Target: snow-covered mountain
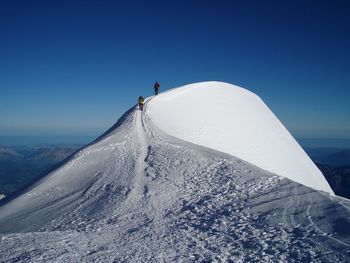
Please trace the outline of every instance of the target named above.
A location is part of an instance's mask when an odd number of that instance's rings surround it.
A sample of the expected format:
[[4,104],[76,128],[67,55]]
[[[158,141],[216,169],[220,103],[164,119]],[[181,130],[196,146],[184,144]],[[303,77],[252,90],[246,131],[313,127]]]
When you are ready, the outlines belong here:
[[9,148],[10,147],[2,146],[0,144],[0,158],[4,158],[13,159],[21,158],[24,156],[20,154],[14,150]]
[[271,111],[257,95],[245,89],[227,83],[217,82],[203,82],[189,85],[166,92],[162,96],[156,97],[148,107],[150,116],[154,124],[168,134],[181,139],[213,149],[233,155],[269,171],[318,190],[322,190],[334,194],[321,172],[311,160],[292,136]]
[[[102,136],[73,155],[59,167],[18,195],[2,199],[0,210],[0,261],[71,262],[242,262],[300,262],[304,261],[341,262],[350,260],[350,201],[333,195],[327,184],[317,182],[307,187],[308,179],[299,184],[296,179],[304,180],[303,176],[311,176],[312,180],[324,180],[322,174],[310,164],[307,156],[298,149],[290,135],[257,97],[242,89],[224,83],[210,82],[190,85],[161,94],[147,100],[144,113],[134,107],[124,114],[120,120]],[[267,144],[273,152],[279,151],[283,138],[285,142],[281,159],[287,166],[286,171],[291,172],[293,167],[285,158],[296,165],[303,165],[309,172],[300,174],[291,180],[286,173],[282,177],[273,169],[284,168],[272,159],[277,155],[261,156],[262,163],[256,154],[268,154]],[[227,102],[215,103],[219,96],[228,100],[232,95],[232,102],[238,103],[238,97],[247,101],[241,105],[245,109],[250,105],[263,120],[251,112],[244,117],[244,112],[235,107],[236,118],[228,107],[233,105]],[[256,152],[252,147],[244,148],[244,144],[256,139],[254,133],[264,142],[257,141]],[[273,132],[273,137],[247,131],[248,127],[262,133]],[[230,130],[230,116],[238,132]],[[236,152],[246,154],[247,158],[232,155]],[[217,137],[226,139],[227,149]],[[216,113],[227,112],[232,115],[217,116]],[[198,90],[203,90],[203,94],[199,100]],[[257,120],[256,126],[248,122]],[[233,142],[236,135],[240,143]],[[271,164],[267,168],[261,164]],[[222,119],[217,122],[211,118]],[[265,121],[274,126],[265,125]],[[242,134],[245,130],[246,139]]]

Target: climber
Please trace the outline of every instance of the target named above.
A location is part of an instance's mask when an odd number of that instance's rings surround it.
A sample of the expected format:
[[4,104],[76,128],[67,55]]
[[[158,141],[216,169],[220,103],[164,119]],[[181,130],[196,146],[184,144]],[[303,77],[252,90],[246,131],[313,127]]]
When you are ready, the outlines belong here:
[[155,95],[158,95],[158,90],[160,86],[158,82],[155,82],[154,87]]
[[144,99],[141,95],[138,99],[139,110],[143,111]]

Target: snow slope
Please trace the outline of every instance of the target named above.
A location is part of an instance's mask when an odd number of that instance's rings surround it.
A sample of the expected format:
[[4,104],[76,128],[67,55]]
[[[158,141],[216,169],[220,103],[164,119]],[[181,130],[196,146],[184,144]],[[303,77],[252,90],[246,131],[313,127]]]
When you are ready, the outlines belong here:
[[320,171],[287,130],[260,98],[248,90],[224,82],[203,82],[188,85],[168,91],[154,98],[148,106],[148,113],[155,125],[168,134],[181,139],[213,149],[227,153],[242,159],[273,173],[283,176],[315,189],[334,194],[331,188]]
[[266,171],[231,155],[190,143],[168,135],[155,126],[149,114],[149,107],[154,99],[146,102],[144,114],[133,107],[109,130],[94,142],[76,153],[35,184],[18,195],[0,201],[0,262],[333,262],[346,262],[350,260],[350,201],[313,189]]

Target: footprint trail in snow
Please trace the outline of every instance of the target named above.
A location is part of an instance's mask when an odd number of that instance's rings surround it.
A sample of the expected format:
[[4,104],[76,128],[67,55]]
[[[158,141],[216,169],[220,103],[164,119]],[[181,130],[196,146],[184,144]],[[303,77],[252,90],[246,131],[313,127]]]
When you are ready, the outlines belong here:
[[5,262],[217,262],[345,262],[350,260],[350,201],[310,188],[268,172],[233,156],[183,141],[165,134],[153,125],[147,113],[147,102],[143,113],[135,108],[127,112],[113,129],[92,144],[80,150],[65,163],[15,199],[0,207],[0,261]]

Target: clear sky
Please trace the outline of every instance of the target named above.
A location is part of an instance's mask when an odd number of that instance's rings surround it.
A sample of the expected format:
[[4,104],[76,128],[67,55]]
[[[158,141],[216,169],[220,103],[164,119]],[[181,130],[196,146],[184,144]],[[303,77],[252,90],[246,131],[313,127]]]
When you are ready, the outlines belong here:
[[134,104],[139,95],[147,96],[152,95],[154,82],[159,81],[161,91],[192,82],[211,80],[220,80],[244,87],[258,94],[292,133],[297,137],[320,138],[350,138],[350,1],[329,0],[259,1],[218,1],[179,1],[77,1],[69,0],[31,1],[3,0],[0,4],[0,135],[98,135],[107,129],[127,110]]

